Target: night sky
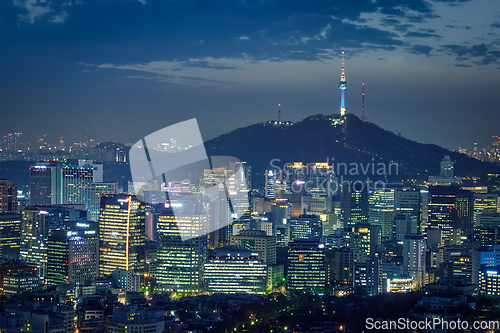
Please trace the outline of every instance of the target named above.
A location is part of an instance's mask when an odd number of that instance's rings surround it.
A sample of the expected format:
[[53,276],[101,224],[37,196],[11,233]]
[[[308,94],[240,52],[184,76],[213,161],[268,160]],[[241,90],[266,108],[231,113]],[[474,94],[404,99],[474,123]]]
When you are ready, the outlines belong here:
[[159,1],[145,0],[87,1],[1,0],[0,8],[0,136],[10,132],[22,132],[26,135],[72,136],[86,126],[97,141],[134,142],[152,132],[175,123],[196,117],[205,140],[236,128],[277,118],[279,102],[283,120],[298,121],[310,115],[339,113],[340,95],[338,88],[341,68],[341,47],[346,51],[346,101],[347,113],[361,114],[361,82],[365,83],[365,105],[367,118],[381,127],[420,142],[437,144],[452,149],[478,142],[482,147],[491,144],[491,135],[500,135],[500,2],[496,0],[416,0],[274,1]]

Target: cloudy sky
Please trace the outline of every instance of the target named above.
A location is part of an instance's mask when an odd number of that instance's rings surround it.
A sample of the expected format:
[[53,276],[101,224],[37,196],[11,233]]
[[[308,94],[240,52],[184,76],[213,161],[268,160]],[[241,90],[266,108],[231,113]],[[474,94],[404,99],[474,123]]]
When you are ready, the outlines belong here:
[[500,135],[500,2],[496,0],[435,0],[229,1],[83,0],[1,0],[0,8],[0,135],[16,131],[35,136],[43,134],[72,136],[86,126],[97,141],[110,140],[132,143],[153,131],[196,116],[203,136],[207,139],[239,127],[277,118],[279,102],[283,120],[298,121],[312,114],[331,114],[339,112],[340,54],[343,46],[346,56],[346,111],[360,116],[361,102],[361,83],[365,83],[365,104],[367,119],[382,127],[417,141],[437,144],[453,149],[477,142],[485,146],[491,142],[491,135]]

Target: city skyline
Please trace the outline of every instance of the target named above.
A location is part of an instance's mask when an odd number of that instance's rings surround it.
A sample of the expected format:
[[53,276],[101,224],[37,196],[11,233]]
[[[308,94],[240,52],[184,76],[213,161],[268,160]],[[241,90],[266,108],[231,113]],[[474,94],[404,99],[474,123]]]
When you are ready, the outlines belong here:
[[[132,142],[157,129],[194,117],[198,119],[204,140],[253,123],[276,119],[281,104],[281,119],[295,122],[313,114],[338,114],[339,97],[338,88],[341,49],[345,50],[347,79],[346,112],[361,116],[362,82],[366,91],[366,117],[377,125],[419,142],[437,144],[452,150],[478,142],[483,147],[497,134],[498,113],[498,71],[500,19],[494,1],[429,1],[419,0],[394,3],[385,1],[340,2],[335,4],[262,2],[258,4],[238,2],[221,2],[212,4],[145,1],[110,2],[93,4],[84,1],[40,3],[28,1],[2,2],[3,19],[0,28],[3,53],[0,65],[3,119],[0,132],[30,132],[34,136],[49,133],[67,136],[75,131],[73,118],[78,117],[98,141]],[[19,123],[20,115],[28,115],[34,121]]]
[[3,0],[0,9],[0,332],[116,333],[228,333],[341,333],[379,330],[423,332],[496,332],[500,330],[500,118],[498,96],[500,89],[500,7],[497,0],[359,0],[353,1],[219,0]]

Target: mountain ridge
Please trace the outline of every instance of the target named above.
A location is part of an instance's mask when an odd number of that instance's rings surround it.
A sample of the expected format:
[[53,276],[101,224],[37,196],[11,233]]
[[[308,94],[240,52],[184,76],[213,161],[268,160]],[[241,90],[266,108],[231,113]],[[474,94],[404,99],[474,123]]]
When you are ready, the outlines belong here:
[[[264,170],[269,169],[272,159],[280,159],[279,165],[296,162],[311,163],[317,162],[366,164],[367,163],[398,163],[398,173],[379,177],[386,181],[398,181],[412,179],[423,180],[432,175],[439,175],[440,161],[448,154],[455,162],[455,175],[460,176],[481,176],[490,173],[500,173],[500,165],[488,162],[483,162],[460,153],[443,148],[437,145],[420,143],[395,134],[369,122],[363,122],[356,115],[348,114],[343,118],[338,115],[323,115],[319,114],[308,117],[292,125],[281,125],[274,121],[259,123],[239,128],[205,142],[205,147],[209,155],[223,155],[236,157],[252,166],[254,175],[263,175]],[[347,179],[360,178],[346,175]]]

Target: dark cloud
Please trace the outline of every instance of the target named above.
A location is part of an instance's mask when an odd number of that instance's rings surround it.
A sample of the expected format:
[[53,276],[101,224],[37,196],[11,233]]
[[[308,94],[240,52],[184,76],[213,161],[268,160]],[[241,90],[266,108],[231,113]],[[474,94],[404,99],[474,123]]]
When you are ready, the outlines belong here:
[[492,24],[491,23],[490,27],[495,28],[500,28],[500,22],[496,22]]
[[[144,5],[137,1],[103,1],[99,2],[81,1],[70,6],[64,6],[58,1],[50,1],[50,13],[41,14],[31,23],[24,21],[19,22],[18,15],[29,15],[28,10],[5,1],[0,4],[0,12],[8,13],[9,20],[0,20],[0,32],[7,47],[3,49],[6,56],[20,58],[32,56],[32,51],[26,45],[35,46],[39,56],[66,58],[88,63],[102,63],[102,59],[113,64],[140,63],[162,60],[186,60],[190,58],[212,57],[217,58],[239,58],[246,56],[259,60],[267,59],[284,61],[289,59],[318,60],[326,45],[339,49],[341,45],[352,49],[353,53],[368,49],[379,48],[392,49],[403,44],[393,32],[361,25],[360,14],[377,12],[381,6],[370,0],[362,0],[354,2],[295,2],[281,1],[261,2],[219,1],[211,4],[201,1],[168,1],[150,0]],[[68,16],[63,25],[55,25],[51,20],[64,11]],[[413,5],[413,1],[406,1],[404,8],[414,7],[419,12],[429,11],[423,4]],[[400,5],[395,2],[381,1],[385,9]],[[192,66],[204,67],[208,64],[200,63]],[[123,20],[125,16],[134,20]],[[398,25],[399,30],[407,29]]]
[[387,15],[391,15],[395,16],[402,17],[406,14],[405,13],[403,10],[395,8],[383,8],[379,11],[383,14]]
[[410,48],[410,52],[416,54],[420,54],[424,55],[429,56],[433,48],[431,46],[421,45],[415,45]]
[[421,31],[429,33],[434,33],[437,31],[434,29],[429,29],[421,28],[417,30],[420,31]]
[[442,45],[443,48],[453,54],[459,57],[468,56],[476,57],[481,56],[485,56],[488,50],[488,48],[484,43],[482,44],[476,45],[469,47],[461,45]]
[[403,32],[405,32],[410,28],[414,26],[410,24],[401,24],[401,21],[397,19],[393,18],[385,18],[381,19],[382,26],[393,26],[396,31]]
[[409,9],[421,13],[429,14],[433,12],[432,7],[428,2],[421,0],[379,0],[375,3],[383,9],[388,9],[386,8],[393,9],[399,7],[403,9]]
[[473,66],[466,64],[456,64],[453,66],[458,67],[465,67],[468,68]]
[[425,38],[435,37],[438,38],[442,36],[433,33],[419,32],[409,32],[404,36],[407,37]]
[[457,56],[456,60],[461,61],[465,61],[472,60],[469,58],[482,58],[471,63],[478,65],[489,65],[497,62],[500,58],[500,51],[491,49],[490,47],[483,43],[482,44],[474,45],[469,47],[461,45],[442,45],[443,49],[453,55]]

